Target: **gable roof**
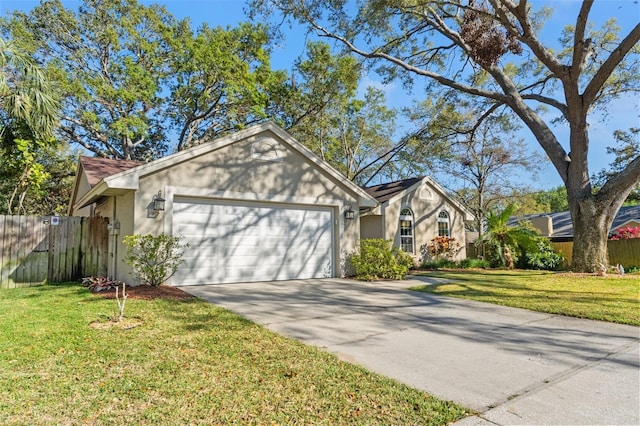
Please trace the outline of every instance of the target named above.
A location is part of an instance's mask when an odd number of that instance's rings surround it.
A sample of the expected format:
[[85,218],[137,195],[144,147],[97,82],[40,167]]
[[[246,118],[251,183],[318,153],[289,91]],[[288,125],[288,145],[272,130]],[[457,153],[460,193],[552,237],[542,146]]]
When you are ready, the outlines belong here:
[[[548,237],[556,239],[566,239],[573,238],[573,226],[571,216],[569,211],[562,212],[535,214],[531,214],[518,217],[511,217],[508,222],[508,226],[516,226],[518,222],[530,220],[541,217],[549,217],[552,221],[553,233]],[[613,221],[609,232],[610,234],[614,232],[619,228],[624,226],[628,223],[634,221],[640,223],[640,206],[624,206],[620,208]]]
[[130,169],[145,163],[139,161],[89,157],[85,156],[79,156],[79,162],[87,177],[88,182],[91,187],[93,187],[103,179],[107,177],[123,171]]
[[368,187],[364,188],[367,193],[376,199],[380,203],[387,201],[396,195],[408,189],[424,178],[419,177],[417,178],[413,178],[396,181]]
[[455,199],[448,194],[446,190],[442,187],[429,176],[412,178],[386,183],[365,188],[365,191],[375,198],[381,204],[389,204],[403,197],[407,194],[417,189],[424,184],[428,184],[445,198],[455,207],[464,213],[464,220],[473,220],[473,215],[468,209]]
[[[147,163],[140,163],[136,165],[119,163],[121,167],[133,166],[104,177],[92,186],[91,190],[82,196],[75,204],[79,209],[93,203],[103,196],[118,195],[130,190],[137,190],[140,178],[219,149],[245,139],[269,132],[275,136],[282,142],[317,166],[317,168],[339,182],[357,197],[361,206],[368,207],[376,207],[377,201],[365,191],[318,157],[310,150],[298,142],[289,134],[278,126],[271,122],[266,122],[214,140]],[[102,171],[106,172],[109,168],[102,167]],[[75,200],[76,194],[72,194],[72,200]],[[113,169],[119,166],[112,164]],[[99,177],[97,172],[95,177]]]

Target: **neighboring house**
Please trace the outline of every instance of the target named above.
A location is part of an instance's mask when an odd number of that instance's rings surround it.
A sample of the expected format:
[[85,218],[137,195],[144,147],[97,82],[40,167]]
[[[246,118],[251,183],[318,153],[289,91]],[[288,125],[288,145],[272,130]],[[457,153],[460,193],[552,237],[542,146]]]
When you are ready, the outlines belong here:
[[135,284],[131,268],[123,261],[126,251],[123,241],[125,235],[162,233],[182,237],[189,246],[185,252],[185,261],[169,283],[184,285],[316,278],[345,276],[345,257],[357,249],[360,238],[381,237],[393,240],[395,244],[416,255],[420,247],[438,234],[454,236],[464,247],[464,220],[470,219],[470,215],[429,178],[414,179],[363,189],[351,182],[276,125],[265,123],[145,164],[141,162],[81,157],[69,208],[70,216],[99,216],[108,218],[110,233],[109,249],[111,261],[107,273],[111,277]]
[[122,241],[124,236],[135,234],[158,234],[181,235],[190,246],[185,253],[185,261],[170,282],[183,285],[233,282],[336,277],[343,275],[344,256],[356,249],[360,235],[359,210],[377,206],[376,200],[312,153],[283,130],[272,123],[265,123],[145,164],[135,162],[81,157],[68,214],[79,216],[100,216],[109,218],[111,234],[109,247],[111,258],[108,276],[134,283],[131,270],[123,261],[126,251]]
[[[558,242],[573,241],[573,226],[569,210],[563,212],[540,214],[534,214],[510,218],[508,224],[514,226],[523,221],[528,221],[544,236],[548,237],[552,241]],[[615,217],[608,235],[614,234],[617,229],[629,226],[633,228],[640,226],[640,206],[626,206],[621,208]]]
[[464,259],[465,255],[465,231],[464,222],[473,219],[473,215],[463,206],[446,193],[444,189],[429,177],[421,177],[392,182],[365,188],[367,192],[378,201],[379,205],[372,209],[368,208],[361,209],[361,238],[381,238],[393,241],[394,245],[414,255],[417,260],[422,260],[421,248],[427,246],[434,237],[441,236],[454,237],[462,249],[457,253],[456,260]]

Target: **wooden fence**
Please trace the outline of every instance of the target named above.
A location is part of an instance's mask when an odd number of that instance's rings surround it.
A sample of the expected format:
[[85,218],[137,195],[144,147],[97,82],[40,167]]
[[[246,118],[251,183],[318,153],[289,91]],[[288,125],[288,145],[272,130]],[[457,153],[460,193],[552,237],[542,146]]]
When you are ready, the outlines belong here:
[[[611,265],[621,264],[627,269],[632,266],[640,267],[640,238],[635,239],[619,240],[608,240],[607,245],[608,245],[609,263]],[[552,242],[557,252],[561,253],[565,259],[563,267],[568,268],[571,262],[572,258],[573,242]],[[466,249],[466,254],[468,258],[478,258],[478,248],[471,244],[467,244]]]
[[58,282],[75,280],[85,276],[106,274],[108,258],[108,239],[107,220],[103,218],[12,216],[0,216],[0,288],[24,287],[42,284],[46,282]]
[[[610,265],[622,264],[627,269],[631,266],[640,266],[640,238],[635,239],[619,240],[607,240],[609,260]],[[572,258],[573,242],[553,242],[554,247],[558,252],[562,253],[565,258],[564,268],[570,265]]]

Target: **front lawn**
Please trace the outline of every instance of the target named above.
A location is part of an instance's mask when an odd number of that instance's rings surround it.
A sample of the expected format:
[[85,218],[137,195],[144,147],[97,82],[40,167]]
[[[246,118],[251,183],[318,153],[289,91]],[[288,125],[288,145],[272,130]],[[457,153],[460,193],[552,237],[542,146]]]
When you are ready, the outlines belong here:
[[144,424],[410,424],[443,425],[465,416],[465,410],[457,405],[436,399],[424,393],[342,361],[323,351],[280,336],[227,311],[199,300],[127,300],[125,317],[141,317],[142,325],[126,330],[121,328],[99,329],[88,326],[94,321],[112,316],[116,302],[92,294],[78,285],[67,284],[0,291],[0,424],[106,424],[121,425]]
[[419,291],[491,303],[549,313],[635,325],[640,325],[640,275],[598,277],[581,274],[559,273],[540,271],[472,270],[460,271],[437,271],[422,273],[429,276],[449,279],[452,283],[421,286],[412,289]]

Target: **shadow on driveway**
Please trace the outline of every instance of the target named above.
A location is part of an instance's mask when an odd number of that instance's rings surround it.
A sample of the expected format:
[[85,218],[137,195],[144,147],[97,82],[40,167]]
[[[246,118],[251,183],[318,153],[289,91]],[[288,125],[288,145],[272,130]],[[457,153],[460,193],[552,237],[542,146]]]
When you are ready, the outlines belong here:
[[[405,288],[425,283],[421,281],[379,282],[368,283],[339,279],[232,284],[182,287],[185,291],[221,306],[279,333],[325,349],[341,357],[445,399],[452,400],[480,412],[483,417],[498,424],[567,423],[594,424],[636,424],[640,421],[639,328],[635,327],[566,317],[410,291]],[[562,390],[562,395],[550,394],[551,401],[534,402],[533,396],[547,393],[555,387]],[[601,385],[590,394],[582,382],[586,376]],[[556,405],[563,408],[554,415]],[[570,399],[571,391],[578,400]]]

